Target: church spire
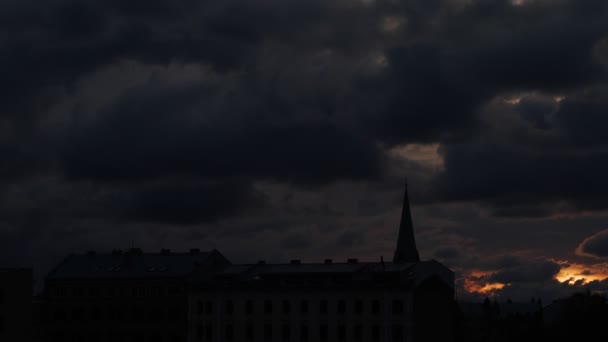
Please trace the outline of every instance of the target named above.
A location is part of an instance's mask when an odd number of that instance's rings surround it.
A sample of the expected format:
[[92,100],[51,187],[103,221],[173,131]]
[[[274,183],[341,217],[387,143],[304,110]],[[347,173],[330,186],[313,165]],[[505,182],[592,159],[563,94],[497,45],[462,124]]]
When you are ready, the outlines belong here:
[[393,262],[396,263],[401,263],[418,262],[420,261],[418,252],[416,247],[409,201],[407,181],[406,181],[404,196],[398,240]]

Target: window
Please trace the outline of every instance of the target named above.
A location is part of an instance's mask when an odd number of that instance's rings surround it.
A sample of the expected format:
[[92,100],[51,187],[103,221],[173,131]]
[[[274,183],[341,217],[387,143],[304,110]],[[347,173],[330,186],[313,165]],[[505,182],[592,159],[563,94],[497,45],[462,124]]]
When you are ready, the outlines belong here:
[[58,295],[61,297],[65,297],[66,295],[66,289],[63,287],[62,287],[58,289]]
[[291,335],[291,330],[289,325],[287,324],[283,324],[282,329],[282,339],[285,341],[290,341]]
[[207,324],[205,330],[206,336],[206,340],[211,341],[213,338],[213,328],[211,324]]
[[267,300],[264,301],[264,313],[267,314],[272,314],[272,301],[267,299]]
[[180,307],[174,306],[173,306],[169,308],[167,313],[167,317],[169,321],[178,321],[183,317],[183,313]]
[[392,312],[394,315],[398,315],[403,314],[404,310],[404,308],[403,301],[399,300],[393,300],[392,307]]
[[309,311],[309,304],[307,300],[302,300],[301,303],[301,310],[300,310],[302,314],[307,314]]
[[354,310],[356,314],[362,314],[363,310],[363,301],[359,299],[355,301],[355,306]]
[[308,341],[308,337],[309,335],[308,330],[308,326],[306,325],[302,325],[300,328],[300,340],[303,341]]
[[146,311],[144,308],[140,307],[137,307],[133,309],[133,317],[137,320],[141,322],[143,322],[145,319],[146,315]]
[[76,297],[83,297],[84,295],[84,289],[81,287],[74,287],[73,290],[73,295]]
[[99,307],[94,307],[90,309],[90,319],[95,321],[100,319],[101,317],[101,311]]
[[156,286],[152,288],[152,295],[155,296],[162,296],[163,294],[163,289],[160,287]]
[[353,329],[353,336],[355,341],[361,341],[362,337],[362,325],[360,324],[356,324]]
[[226,300],[225,303],[225,313],[228,315],[232,315],[234,312],[234,304],[232,300]]
[[291,304],[289,300],[283,300],[282,305],[282,310],[284,314],[289,314],[291,310]]
[[62,321],[66,320],[67,316],[67,312],[62,309],[59,309],[55,311],[55,320],[58,321]]
[[326,300],[321,300],[320,305],[320,313],[323,314],[327,314],[328,312],[328,301]]
[[340,300],[338,301],[337,312],[339,314],[344,314],[346,311],[346,304],[345,300]]
[[251,300],[247,300],[246,303],[246,313],[250,315],[253,314],[253,301]]
[[171,295],[177,295],[182,293],[181,288],[178,286],[170,286],[168,290],[168,294]]
[[265,341],[271,341],[272,339],[272,325],[268,324],[265,324],[264,329],[264,337]]
[[204,334],[203,336],[204,331],[203,326],[204,325],[200,324],[198,325],[197,326],[196,333],[197,339],[198,341],[202,341]]
[[393,341],[402,341],[403,339],[403,328],[401,325],[395,324],[392,328],[392,333]]
[[252,341],[254,338],[254,328],[252,324],[250,323],[246,326],[246,330],[245,332],[246,338],[248,341]]
[[320,325],[319,334],[320,332],[320,340],[323,341],[327,341],[328,339],[328,328],[327,324],[324,324]]
[[372,301],[372,313],[375,314],[379,314],[380,312],[380,301],[376,299]]
[[199,316],[203,314],[204,310],[204,306],[202,301],[200,300],[198,300],[197,303],[197,313]]
[[372,337],[372,341],[379,341],[380,339],[380,327],[377,325],[375,325],[373,326],[372,327],[371,333]]
[[205,312],[208,316],[209,315],[213,314],[213,302],[209,301],[208,300],[205,304]]
[[98,297],[100,292],[99,293],[99,288],[95,287],[93,287],[89,289],[89,296],[94,297]]
[[226,340],[231,341],[234,339],[234,330],[232,325],[231,324],[227,324],[225,328],[225,336]]
[[79,308],[73,308],[72,311],[72,320],[77,321],[79,321],[83,319],[84,309],[77,307]]
[[344,324],[340,324],[339,326],[338,324],[338,340],[342,341],[346,340],[346,328]]

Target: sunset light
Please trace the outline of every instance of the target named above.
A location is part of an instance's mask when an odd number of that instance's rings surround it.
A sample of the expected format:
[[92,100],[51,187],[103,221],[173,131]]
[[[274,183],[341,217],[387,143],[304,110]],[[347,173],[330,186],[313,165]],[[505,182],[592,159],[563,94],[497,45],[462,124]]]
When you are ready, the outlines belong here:
[[407,0],[231,1],[0,0],[0,342],[109,341],[282,341],[506,342],[608,340],[608,59],[608,0]]
[[464,287],[466,291],[470,293],[474,293],[483,294],[491,297],[495,295],[497,291],[502,290],[507,284],[496,282],[491,282],[487,281],[487,277],[491,276],[494,273],[491,271],[472,271],[469,276],[465,278]]
[[573,285],[580,282],[583,285],[587,284],[593,281],[600,281],[608,279],[608,264],[604,263],[587,265],[571,263],[564,261],[555,261],[562,266],[560,272],[556,275],[555,279],[562,283],[566,283]]

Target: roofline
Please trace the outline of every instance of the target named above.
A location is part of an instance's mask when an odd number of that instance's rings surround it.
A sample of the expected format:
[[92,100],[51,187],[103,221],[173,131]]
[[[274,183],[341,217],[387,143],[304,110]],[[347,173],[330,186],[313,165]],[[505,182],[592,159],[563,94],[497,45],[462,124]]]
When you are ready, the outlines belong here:
[[50,271],[45,275],[45,281],[57,272],[57,270],[65,264],[68,260],[74,256],[73,252],[69,254],[64,258]]

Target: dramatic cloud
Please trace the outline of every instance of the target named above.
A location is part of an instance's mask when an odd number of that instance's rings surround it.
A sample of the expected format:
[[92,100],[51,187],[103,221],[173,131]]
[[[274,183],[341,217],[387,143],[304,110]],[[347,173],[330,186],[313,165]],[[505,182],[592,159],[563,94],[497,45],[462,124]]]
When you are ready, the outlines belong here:
[[608,257],[608,230],[604,230],[585,239],[577,248],[576,252],[580,255],[594,257],[599,258],[603,258]]
[[534,261],[526,260],[525,264],[505,269],[495,273],[489,277],[489,281],[493,282],[506,284],[528,282],[536,282],[536,283],[553,280],[560,270],[561,266],[553,262],[543,260],[539,261]]
[[[200,247],[217,248],[236,258],[286,259],[293,250],[310,259],[358,257],[374,259],[392,254],[403,182],[408,175],[421,254],[439,259],[460,272],[459,285],[523,295],[544,283],[556,295],[562,287],[576,285],[553,280],[560,271],[573,269],[550,260],[565,260],[582,266],[588,255],[604,257],[601,228],[607,225],[608,121],[608,2],[596,0],[531,1],[491,0],[324,0],[198,1],[7,0],[0,3],[0,155],[0,247],[8,252],[3,259],[37,264],[84,246],[109,249],[129,239],[145,248],[188,248],[191,241]],[[576,256],[571,242],[584,240]]]

